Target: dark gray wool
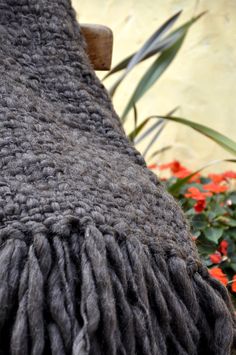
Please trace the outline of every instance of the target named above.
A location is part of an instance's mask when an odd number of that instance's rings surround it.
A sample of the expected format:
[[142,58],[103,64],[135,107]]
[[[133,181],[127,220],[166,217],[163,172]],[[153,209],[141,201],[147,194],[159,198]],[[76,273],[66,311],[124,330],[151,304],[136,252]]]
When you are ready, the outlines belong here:
[[23,355],[187,355],[204,354],[228,355],[234,339],[234,319],[232,306],[225,288],[210,276],[200,261],[182,211],[153,174],[148,170],[142,157],[129,142],[114,111],[107,93],[95,75],[84,50],[84,43],[69,0],[0,0],[0,241],[0,354]]

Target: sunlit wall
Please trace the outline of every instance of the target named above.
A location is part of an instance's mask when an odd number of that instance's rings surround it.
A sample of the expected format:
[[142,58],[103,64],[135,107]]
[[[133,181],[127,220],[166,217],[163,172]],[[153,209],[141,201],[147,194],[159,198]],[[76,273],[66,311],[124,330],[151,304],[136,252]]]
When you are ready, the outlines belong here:
[[[169,17],[178,11],[184,10],[176,25],[177,26],[186,21],[193,15],[206,10],[207,14],[192,27],[176,59],[156,84],[137,105],[140,121],[149,115],[158,114],[165,114],[179,105],[176,115],[207,125],[236,140],[236,93],[235,89],[236,77],[236,0],[154,0],[72,0],[78,14],[78,18],[81,23],[99,23],[109,26],[114,32],[113,66],[126,56],[139,48],[142,43]],[[178,159],[191,168],[197,168],[211,160],[227,158],[231,155],[206,138],[201,136],[196,132],[184,126],[169,123],[153,149],[161,148],[167,145],[172,145],[172,149],[158,156],[158,160],[163,162]],[[121,114],[127,100],[142,74],[150,62],[139,65],[121,86],[114,99],[114,104],[117,112]],[[214,170],[229,168],[229,166],[219,164]],[[126,130],[131,130],[133,122],[131,116]],[[106,80],[104,84],[108,86],[113,82]],[[99,77],[103,77],[105,73],[98,73]]]

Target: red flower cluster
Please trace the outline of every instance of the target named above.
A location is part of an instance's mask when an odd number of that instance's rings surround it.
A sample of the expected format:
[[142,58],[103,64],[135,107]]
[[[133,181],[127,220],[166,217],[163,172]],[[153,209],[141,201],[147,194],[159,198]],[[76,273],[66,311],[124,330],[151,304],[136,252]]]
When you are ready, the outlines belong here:
[[198,201],[201,200],[205,200],[206,197],[211,197],[214,192],[215,194],[224,192],[228,190],[228,186],[224,185],[219,185],[212,183],[211,184],[207,184],[203,185],[203,189],[207,191],[208,192],[201,192],[198,188],[194,187],[192,187],[188,188],[188,192],[184,195],[185,197],[194,199]]
[[232,171],[227,171],[221,174],[214,174],[212,173],[207,176],[214,182],[212,183],[218,184],[228,179],[236,179],[236,172]]
[[224,178],[227,179],[236,179],[236,172],[232,171],[227,171],[223,173]]
[[[170,169],[173,175],[174,176],[178,178],[184,178],[192,174],[192,172],[182,165],[181,165],[179,161],[175,160],[169,163],[160,165],[154,164],[149,165],[148,168],[152,170],[156,169],[163,170]],[[232,171],[227,171],[221,174],[208,174],[208,177],[212,180],[213,184],[218,184],[229,179],[236,179],[236,172]],[[190,180],[191,181],[199,181],[200,174],[196,173]],[[217,190],[214,186],[212,188]],[[227,191],[225,190],[223,191],[219,191],[222,192]],[[214,192],[216,191],[211,191]]]
[[[232,281],[229,282],[228,278],[227,279],[226,273],[225,275],[220,267],[214,267],[210,269],[209,272],[211,276],[217,279],[225,285],[227,285],[229,283],[231,284],[231,291],[234,293],[236,293],[236,274],[233,276]],[[227,256],[227,253],[228,243],[226,240],[222,240],[220,243],[217,251],[209,256],[210,259],[213,264],[220,264],[223,256]]]
[[[174,176],[180,178],[184,178],[191,174],[192,174],[192,172],[182,165],[181,165],[179,161],[175,160],[169,163],[165,164],[163,164],[158,166],[158,164],[151,164],[147,167],[152,170],[156,169],[163,170],[170,169],[173,175]],[[232,171],[227,171],[221,174],[208,174],[208,176],[212,181],[214,184],[218,184],[229,179],[236,179],[236,172]],[[191,181],[199,181],[200,174],[196,173],[190,180]]]
[[[232,171],[228,171],[221,174],[210,174],[207,176],[211,179],[212,183],[202,185],[202,189],[205,191],[201,191],[196,187],[189,187],[187,191],[184,196],[187,198],[191,198],[197,201],[195,205],[194,204],[194,209],[196,213],[201,213],[206,207],[206,198],[210,197],[214,194],[217,194],[225,192],[228,190],[228,186],[225,184],[221,184],[228,179],[236,178],[236,173]],[[182,165],[181,165],[179,161],[175,160],[171,162],[166,164],[159,165],[155,164],[149,165],[149,169],[156,169],[163,170],[170,169],[172,175],[178,178],[184,178],[192,174],[192,172]],[[200,182],[200,174],[196,174],[188,181],[193,182]]]
[[228,190],[228,186],[226,185],[221,185],[214,183],[209,183],[211,184],[207,184],[203,185],[204,192],[200,191],[197,187],[191,187],[187,189],[187,194],[186,192],[184,196],[187,198],[191,198],[196,200],[197,202],[194,207],[196,213],[201,213],[206,207],[206,197],[210,197],[214,194],[216,194],[224,192]]
[[[172,162],[167,164],[163,164],[159,166],[159,169],[162,170],[170,169],[173,175],[174,176],[178,178],[184,178],[192,174],[192,172],[185,167],[181,165],[179,161],[176,160]],[[199,181],[199,174],[195,174],[191,179],[190,177],[190,181]]]
[[[201,178],[200,174],[195,174],[188,182],[184,184],[184,197],[192,201],[184,201],[191,215],[193,215],[192,209],[192,205],[196,213],[204,212],[209,202],[208,209],[205,216],[208,216],[208,212],[211,212],[212,205],[219,201],[219,206],[224,207],[221,218],[225,218],[226,219],[231,216],[230,212],[225,209],[230,208],[235,203],[231,199],[230,195],[226,194],[218,197],[214,195],[226,193],[231,187],[229,183],[229,179],[236,179],[236,172],[232,171],[227,171],[221,174],[209,174],[207,182],[203,177]],[[212,267],[208,270],[210,275],[218,280],[223,284],[231,288],[231,292],[236,294],[236,273],[231,277],[232,273],[227,274],[223,271],[228,269],[229,266],[232,270],[230,253],[228,256],[228,248],[229,242],[226,240],[222,240],[219,244],[217,250],[209,256],[208,262],[210,259]],[[174,160],[173,162],[161,165],[153,164],[148,167],[151,169],[157,169],[162,170],[169,169],[171,173],[171,176],[182,179],[192,174],[192,172],[180,164],[180,161]],[[180,197],[183,197],[182,187],[178,192]],[[191,240],[196,241],[197,237],[193,235]],[[194,182],[199,184],[188,184]],[[172,183],[176,183],[174,179]]]
[[206,199],[206,197],[208,197],[212,196],[212,193],[210,192],[201,192],[198,188],[194,187],[191,187],[187,189],[188,192],[184,195],[185,197],[194,199],[198,201],[201,201]]
[[226,275],[226,274],[223,273],[222,269],[218,267],[215,267],[211,269],[210,268],[209,272],[211,276],[217,279],[226,286],[227,285],[229,280],[228,279]]
[[147,166],[148,169],[153,170],[158,169],[159,168],[157,164],[151,164]]
[[225,256],[227,255],[228,243],[228,241],[224,240],[222,240],[219,245],[218,249],[221,254]]
[[216,251],[216,252],[210,255],[209,256],[210,259],[213,264],[219,264],[222,260],[222,256],[220,252],[218,251]]
[[231,291],[234,293],[236,293],[236,274],[233,276],[232,281],[229,282],[227,275],[224,273],[223,273],[222,269],[218,267],[215,267],[211,269],[210,268],[209,273],[212,277],[216,279],[226,286],[226,285],[231,284]]
[[225,181],[225,179],[222,174],[218,174],[210,173],[212,174],[208,174],[208,176],[212,181],[213,183],[218,184],[222,182],[223,181]]
[[209,183],[211,184],[207,184],[203,185],[203,189],[211,192],[216,194],[224,192],[228,190],[228,186],[226,185],[221,185],[214,183]]
[[172,173],[176,173],[180,171],[181,170],[186,170],[185,167],[182,166],[179,161],[175,160],[175,161],[165,164],[160,165],[159,168],[161,170],[163,170],[170,169]]
[[190,187],[187,191],[184,196],[187,198],[191,198],[197,201],[194,207],[196,213],[201,213],[206,207],[206,197],[208,197],[212,196],[212,193],[210,192],[201,192],[198,188],[194,187]]
[[205,199],[201,199],[203,200],[198,200],[196,204],[194,205],[194,209],[196,213],[201,213],[206,207],[206,203]]
[[219,245],[218,250],[214,253],[208,256],[213,264],[219,264],[222,260],[222,256],[227,256],[228,242],[229,241],[223,240],[222,240]]
[[232,292],[236,293],[236,275],[234,275],[232,279],[232,281],[231,288]]
[[226,286],[226,285],[231,284],[231,291],[234,293],[236,293],[236,274],[233,276],[232,281],[229,282],[229,280],[226,274],[224,273],[223,273],[222,269],[218,267],[215,267],[209,270],[209,274],[214,278],[216,279]]

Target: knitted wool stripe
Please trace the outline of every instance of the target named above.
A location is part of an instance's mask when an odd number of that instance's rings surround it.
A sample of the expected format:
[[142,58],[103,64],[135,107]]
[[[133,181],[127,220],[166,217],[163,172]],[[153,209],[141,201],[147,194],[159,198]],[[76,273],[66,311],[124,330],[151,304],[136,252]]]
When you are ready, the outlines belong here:
[[0,0],[0,214],[0,354],[9,355],[190,355],[229,355],[235,338],[235,322],[233,309],[226,288],[210,277],[200,260],[191,238],[188,225],[180,208],[158,180],[147,168],[142,157],[128,141],[106,91],[96,76],[85,53],[85,44],[69,0]]

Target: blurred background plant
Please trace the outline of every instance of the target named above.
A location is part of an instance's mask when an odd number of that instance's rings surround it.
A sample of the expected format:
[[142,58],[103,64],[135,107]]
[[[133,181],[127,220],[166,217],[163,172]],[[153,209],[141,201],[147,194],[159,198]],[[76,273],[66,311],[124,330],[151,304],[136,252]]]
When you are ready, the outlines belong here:
[[[177,122],[197,131],[212,140],[233,156],[236,155],[236,142],[216,130],[188,119],[174,116],[179,107],[172,109],[166,116],[154,114],[140,120],[136,104],[158,80],[176,57],[191,26],[202,17],[204,13],[195,16],[172,32],[171,29],[179,17],[181,13],[180,11],[170,18],[160,27],[154,33],[137,52],[124,59],[107,74],[104,80],[119,72],[124,71],[114,82],[110,89],[110,94],[112,98],[122,82],[133,69],[141,62],[154,57],[154,61],[148,67],[132,92],[121,117],[125,129],[127,120],[132,120],[133,129],[127,132],[129,138],[137,148],[141,147],[141,151],[150,168],[160,176],[163,171],[169,170],[169,176],[162,178],[169,191],[181,204],[190,222],[192,233],[202,259],[210,271],[211,275],[226,285],[236,302],[236,172],[229,171],[219,174],[202,175],[202,170],[223,161],[235,164],[236,160],[232,158],[211,162],[194,172],[189,170],[178,161],[174,161],[168,164],[156,164],[156,158],[161,152],[173,148],[170,144],[163,147],[158,147],[158,139],[169,121]],[[128,114],[133,110],[133,116]]]
[[[236,107],[235,103],[236,57],[235,35],[236,31],[236,2],[229,0],[219,0],[209,3],[203,0],[159,0],[135,1],[131,0],[111,1],[93,0],[93,6],[88,2],[71,1],[77,10],[80,22],[107,24],[112,29],[114,37],[113,66],[137,51],[151,34],[155,32],[157,27],[165,22],[172,14],[176,14],[183,10],[176,20],[163,35],[163,39],[199,14],[207,11],[207,13],[191,25],[177,55],[155,84],[135,104],[137,111],[137,125],[140,125],[145,118],[157,114],[163,117],[178,107],[172,116],[184,117],[200,124],[209,126],[235,140],[236,136],[236,131],[232,129],[235,125]],[[234,158],[230,153],[226,153],[222,147],[185,125],[168,121],[155,143],[151,147],[146,154],[147,162],[153,162],[157,159],[163,163],[177,159],[186,166],[194,170],[211,160],[229,158]],[[142,61],[132,69],[118,87],[113,98],[114,107],[121,117],[128,102],[140,79],[160,53],[157,54]],[[124,125],[127,133],[131,133],[134,127],[133,108],[127,115]],[[111,88],[115,82],[125,70],[110,75],[104,82],[106,88]],[[143,153],[153,137],[153,133],[137,143],[136,147]],[[220,172],[224,169],[234,169],[233,164],[227,163],[210,167],[207,171]],[[147,130],[158,118],[152,118],[144,125]],[[96,72],[100,79],[104,77],[104,72]],[[156,150],[160,151],[157,156],[151,157]]]
[[179,107],[173,109],[165,116],[154,114],[141,120],[141,122],[138,126],[139,119],[136,104],[160,78],[175,58],[179,51],[191,26],[205,14],[204,12],[198,15],[193,17],[188,21],[173,31],[170,31],[173,26],[181,14],[180,10],[157,29],[138,51],[127,57],[115,66],[104,78],[104,80],[118,72],[123,71],[121,75],[115,81],[112,85],[109,91],[112,98],[113,98],[118,88],[122,82],[133,69],[140,63],[150,58],[154,57],[155,59],[144,73],[130,97],[121,116],[121,120],[124,126],[127,120],[129,112],[133,109],[133,130],[127,133],[130,139],[135,145],[139,149],[141,143],[145,140],[146,144],[142,147],[141,152],[148,162],[149,161],[165,150],[172,149],[171,144],[156,150],[148,156],[149,151],[155,146],[159,137],[166,125],[168,120],[183,124],[195,130],[208,137],[232,154],[236,155],[236,142],[216,131],[206,126],[187,119],[173,116]]
[[[170,162],[172,163],[159,165],[155,164],[150,165],[149,168],[158,174],[166,185],[167,189],[178,199],[190,222],[193,241],[195,241],[202,259],[212,275],[225,285],[232,294],[235,305],[236,305],[236,171],[226,171],[220,174],[211,173],[206,176],[202,175],[201,171],[191,172],[177,161]],[[168,174],[163,176],[163,172]]]

